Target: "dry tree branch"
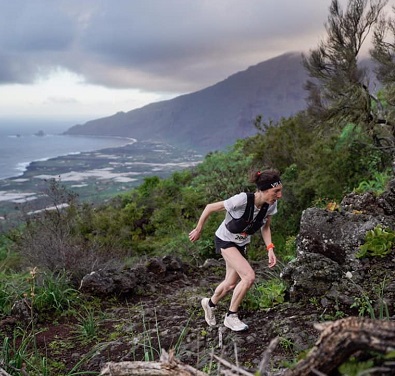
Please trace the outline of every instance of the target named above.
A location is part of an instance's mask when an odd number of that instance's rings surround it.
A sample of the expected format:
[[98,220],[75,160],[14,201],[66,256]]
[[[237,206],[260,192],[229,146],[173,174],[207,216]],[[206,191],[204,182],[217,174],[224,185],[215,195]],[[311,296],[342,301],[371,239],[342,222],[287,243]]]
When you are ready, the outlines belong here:
[[348,359],[352,355],[359,351],[377,351],[382,353],[386,353],[395,349],[395,321],[376,320],[360,317],[350,317],[336,321],[314,326],[322,332],[320,337],[305,359],[296,364],[294,368],[286,371],[283,376],[300,376],[317,375],[317,371],[325,374],[329,374]]

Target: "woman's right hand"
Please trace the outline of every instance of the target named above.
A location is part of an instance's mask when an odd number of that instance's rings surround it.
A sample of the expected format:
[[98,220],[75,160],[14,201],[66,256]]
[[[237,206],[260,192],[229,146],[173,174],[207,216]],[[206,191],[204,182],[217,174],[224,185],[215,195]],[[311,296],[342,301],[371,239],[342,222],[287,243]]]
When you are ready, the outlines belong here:
[[200,233],[202,232],[196,228],[194,229],[189,233],[189,237],[190,241],[194,242],[195,241],[199,239],[200,237]]
[[205,223],[207,219],[213,212],[226,210],[225,209],[223,200],[219,202],[211,203],[212,204],[207,204],[200,217],[196,227],[189,234],[189,239],[193,242],[199,239],[203,228]]

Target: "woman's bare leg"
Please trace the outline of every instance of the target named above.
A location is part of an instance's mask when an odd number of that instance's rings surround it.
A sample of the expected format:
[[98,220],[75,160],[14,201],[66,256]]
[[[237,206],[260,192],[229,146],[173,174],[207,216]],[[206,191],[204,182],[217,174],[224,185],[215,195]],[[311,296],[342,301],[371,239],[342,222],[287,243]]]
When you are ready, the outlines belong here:
[[[255,273],[248,261],[247,261],[237,249],[232,247],[233,248],[222,249],[222,255],[226,263],[227,274],[228,280],[225,278],[224,282],[217,287],[217,289],[223,284],[222,289],[218,291],[218,296],[224,296],[230,289],[229,287],[233,288],[236,281],[240,278],[239,282],[234,289],[234,290],[229,309],[230,311],[237,312],[240,305],[244,297],[255,281]],[[225,292],[224,292],[227,288],[229,289]]]
[[[235,270],[230,266],[228,264],[225,259],[226,265],[226,273],[225,278],[217,287],[212,297],[211,296],[211,301],[215,304],[217,304],[229,291],[233,290],[237,283],[239,279],[239,276]],[[237,248],[235,251],[238,252]]]

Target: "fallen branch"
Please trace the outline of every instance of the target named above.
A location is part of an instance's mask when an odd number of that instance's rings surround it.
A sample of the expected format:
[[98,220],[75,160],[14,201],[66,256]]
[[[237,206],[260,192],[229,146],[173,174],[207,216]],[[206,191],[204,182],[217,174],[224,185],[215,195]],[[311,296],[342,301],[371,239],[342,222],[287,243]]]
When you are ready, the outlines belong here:
[[234,375],[241,376],[239,375],[246,376],[254,376],[253,374],[246,371],[237,366],[232,364],[225,360],[215,355],[214,356],[214,357],[218,362],[219,363],[223,365],[230,370],[226,371],[226,375],[230,375],[228,376]]
[[280,340],[278,336],[272,340],[271,341],[268,347],[265,351],[262,357],[262,359],[259,366],[258,374],[260,375],[264,375],[268,374],[268,370],[271,357],[271,356],[273,352],[277,346]]
[[301,376],[325,374],[329,374],[343,363],[352,355],[359,351],[375,351],[385,353],[395,350],[395,321],[376,320],[358,317],[349,317],[337,321],[328,323],[315,325],[315,328],[322,331],[320,337],[305,359],[296,364],[294,368],[286,371],[283,376]]
[[136,375],[143,376],[206,376],[208,375],[188,365],[182,363],[174,357],[174,352],[171,350],[169,355],[165,350],[162,350],[160,362],[146,362],[142,361],[126,362],[117,362],[119,363],[111,362],[107,363],[101,371],[100,376],[132,376]]
[[0,368],[0,376],[12,376],[4,370],[5,369]]

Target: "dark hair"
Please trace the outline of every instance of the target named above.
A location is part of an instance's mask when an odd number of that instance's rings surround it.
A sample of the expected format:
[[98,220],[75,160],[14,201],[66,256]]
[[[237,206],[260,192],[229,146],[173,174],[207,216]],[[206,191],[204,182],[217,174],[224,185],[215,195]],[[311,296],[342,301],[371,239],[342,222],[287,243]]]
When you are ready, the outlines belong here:
[[274,187],[282,184],[279,171],[275,169],[267,169],[267,170],[252,172],[250,176],[250,182],[255,183],[257,187],[258,190],[262,190],[263,191]]

